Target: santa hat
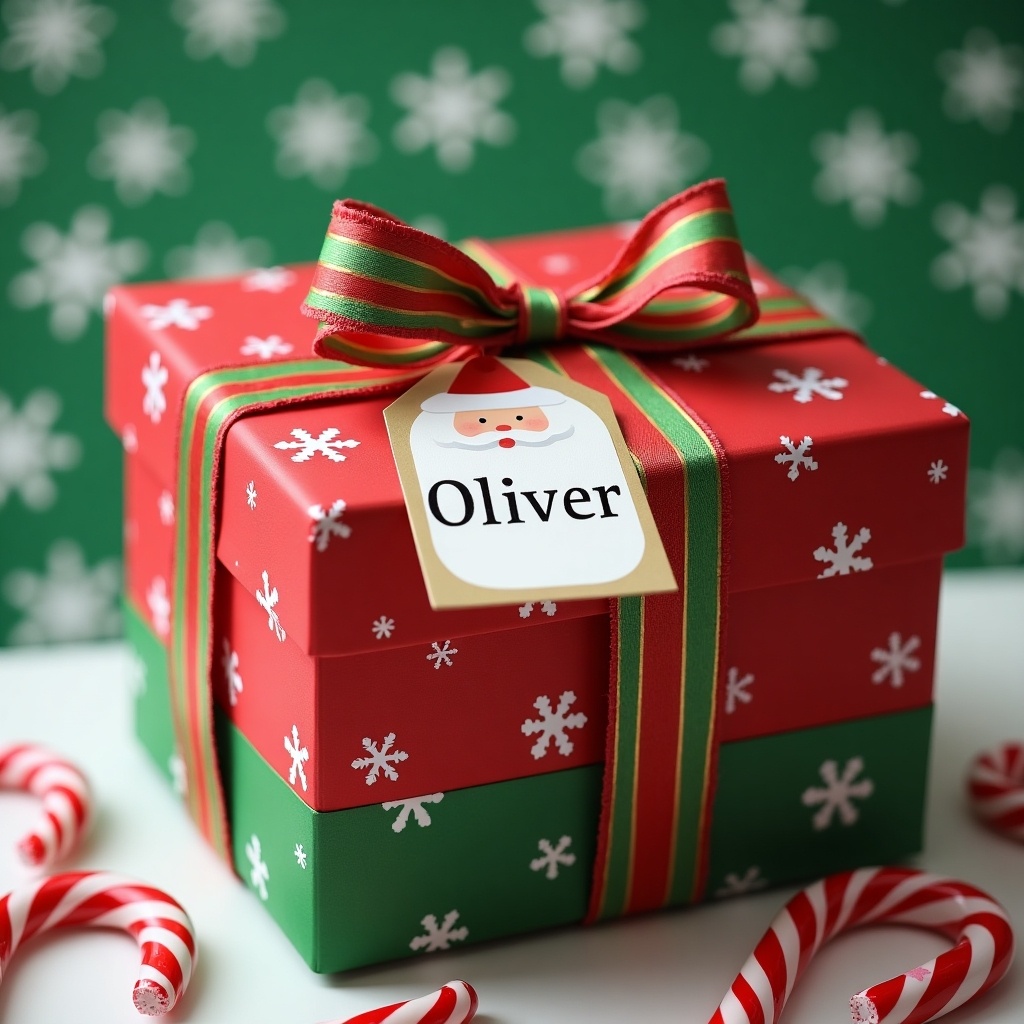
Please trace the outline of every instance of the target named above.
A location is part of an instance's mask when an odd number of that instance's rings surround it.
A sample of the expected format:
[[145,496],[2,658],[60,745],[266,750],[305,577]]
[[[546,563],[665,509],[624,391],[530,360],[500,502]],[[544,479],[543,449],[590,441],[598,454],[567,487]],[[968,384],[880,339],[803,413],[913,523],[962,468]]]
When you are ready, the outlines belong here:
[[467,362],[452,381],[448,391],[429,396],[421,405],[423,412],[442,413],[555,405],[565,401],[565,395],[551,389],[530,385],[494,356],[479,356]]

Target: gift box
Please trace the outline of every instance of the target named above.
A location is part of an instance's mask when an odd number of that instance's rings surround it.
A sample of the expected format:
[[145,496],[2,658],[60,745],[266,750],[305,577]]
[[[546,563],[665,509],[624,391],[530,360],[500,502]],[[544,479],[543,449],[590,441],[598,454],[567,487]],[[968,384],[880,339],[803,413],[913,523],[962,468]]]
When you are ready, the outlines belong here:
[[[680,587],[675,595],[519,602],[439,611],[430,606],[382,412],[413,376],[308,359],[310,324],[300,311],[314,268],[276,268],[220,281],[115,288],[108,305],[107,418],[125,441],[127,613],[144,680],[136,699],[139,737],[192,804],[209,783],[182,747],[182,717],[215,739],[228,819],[224,851],[313,968],[328,972],[544,927],[691,902],[907,856],[920,848],[941,558],[962,542],[968,423],[962,414],[820,317],[751,261],[760,325],[697,340],[682,352],[634,357],[569,341],[541,357],[609,397],[654,507],[690,509],[678,531],[657,522]],[[495,275],[563,291],[613,263],[625,229],[611,227],[466,246]],[[184,646],[173,619],[183,617],[193,535],[217,552],[197,615],[210,625],[197,649],[205,697],[192,704],[175,684]],[[203,411],[202,381],[251,389],[246,411],[190,469],[190,432]],[[718,489],[714,494],[657,448],[684,421],[715,440]],[[701,526],[693,511],[717,499],[717,563],[693,569]],[[308,389],[303,401],[261,398],[268,366]],[[709,608],[711,631],[690,624]]]

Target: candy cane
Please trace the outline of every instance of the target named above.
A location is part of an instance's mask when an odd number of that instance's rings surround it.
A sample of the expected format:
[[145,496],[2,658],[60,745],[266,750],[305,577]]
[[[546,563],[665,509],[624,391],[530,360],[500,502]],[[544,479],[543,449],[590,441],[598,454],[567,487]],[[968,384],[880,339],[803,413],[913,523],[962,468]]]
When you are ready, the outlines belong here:
[[981,753],[972,765],[968,775],[968,788],[974,813],[993,829],[1011,838],[1024,842],[1024,743],[1008,742],[1000,747]]
[[820,947],[834,936],[856,926],[883,922],[914,925],[934,930],[957,942],[955,946],[923,966],[855,994],[850,1001],[852,1020],[861,1024],[922,1024],[950,1011],[992,987],[1006,972],[1013,957],[1014,938],[1006,911],[989,896],[968,884],[909,869],[870,868],[831,876],[799,892],[776,917],[739,974],[710,1024],[776,1024],[799,976]]
[[42,815],[32,831],[19,840],[17,847],[24,861],[33,866],[48,867],[55,861],[67,855],[77,843],[84,831],[91,812],[91,804],[87,782],[81,772],[73,765],[40,747],[28,744],[0,747],[0,789],[23,790],[39,797],[43,800]]
[[11,958],[20,945],[37,934],[59,927],[82,926],[121,928],[137,940],[142,954],[140,974],[133,991],[134,1006],[143,1015],[157,1016],[170,1011],[188,984],[197,950],[191,920],[178,903],[161,890],[139,882],[104,872],[74,872],[47,877],[19,888],[0,899],[0,982]]
[[475,1015],[478,1004],[476,991],[464,981],[450,981],[439,990],[421,998],[394,1004],[364,1013],[334,1024],[468,1024]]

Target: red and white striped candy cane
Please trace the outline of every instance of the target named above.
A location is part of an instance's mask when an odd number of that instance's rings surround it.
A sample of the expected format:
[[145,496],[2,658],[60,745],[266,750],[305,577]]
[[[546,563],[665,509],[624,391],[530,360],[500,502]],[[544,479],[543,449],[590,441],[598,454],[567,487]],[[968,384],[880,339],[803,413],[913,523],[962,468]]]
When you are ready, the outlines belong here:
[[29,865],[47,868],[71,852],[83,834],[91,814],[91,798],[85,777],[75,766],[41,747],[29,744],[19,744],[10,746],[0,746],[0,788],[25,791],[41,798],[43,802],[42,813],[34,828],[18,842],[17,847],[24,861]]
[[968,789],[974,813],[993,829],[1015,840],[1024,842],[1024,743],[1008,742],[997,748],[981,753],[973,763],[968,774]]
[[910,869],[869,868],[833,875],[804,889],[785,906],[754,950],[712,1019],[710,1024],[776,1024],[796,982],[817,950],[835,935],[861,925],[887,923],[914,925],[934,930],[955,941],[956,945],[925,965],[853,995],[850,1003],[853,1022],[864,1024],[918,1024],[938,1018],[990,988],[1005,974],[1013,957],[1014,938],[1006,911],[987,894],[965,883]]
[[133,935],[142,953],[141,970],[133,992],[134,1006],[143,1015],[158,1016],[172,1009],[189,982],[196,954],[195,932],[187,914],[173,898],[153,886],[104,872],[72,872],[49,877],[27,884],[0,898],[0,982],[15,951],[35,935],[55,928],[79,926],[119,928]]
[[452,981],[430,995],[369,1011],[335,1024],[468,1024],[475,1015],[478,1004],[476,992],[468,983],[461,981]]

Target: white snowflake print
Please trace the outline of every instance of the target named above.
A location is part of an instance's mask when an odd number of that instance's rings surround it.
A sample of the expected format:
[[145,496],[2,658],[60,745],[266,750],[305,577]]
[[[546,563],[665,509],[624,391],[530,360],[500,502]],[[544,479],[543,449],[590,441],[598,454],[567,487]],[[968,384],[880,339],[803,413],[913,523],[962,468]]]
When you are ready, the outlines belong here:
[[938,57],[938,69],[948,86],[943,101],[944,111],[956,121],[978,120],[989,131],[1002,132],[1009,128],[1014,111],[1024,109],[1024,52],[1016,45],[1001,46],[991,31],[979,28],[969,32],[965,39],[963,50],[946,51]]
[[121,437],[122,446],[125,452],[129,454],[135,453],[138,449],[138,441],[137,432],[135,426],[129,423],[124,426]]
[[586,144],[577,154],[576,167],[585,179],[604,188],[604,208],[614,217],[628,216],[639,211],[645,211],[681,188],[704,168],[710,157],[709,148],[700,138],[680,130],[677,107],[671,97],[661,95],[650,98],[635,107],[618,100],[605,100],[598,109],[599,138]]
[[769,883],[761,875],[759,866],[754,865],[748,868],[744,874],[728,873],[724,876],[723,885],[715,891],[715,896],[722,898],[742,895],[762,889]]
[[280,336],[275,334],[264,338],[248,335],[240,349],[241,355],[254,355],[263,360],[269,360],[276,356],[290,354],[293,350],[293,346],[289,343],[284,342]]
[[73,215],[68,233],[64,235],[53,225],[43,222],[32,223],[22,234],[22,249],[37,265],[17,275],[10,281],[9,296],[15,306],[26,309],[50,305],[49,327],[57,341],[74,341],[85,331],[91,309],[100,312],[104,295],[109,288],[136,273],[145,265],[148,256],[145,244],[135,238],[109,242],[110,216],[104,208],[84,205]]
[[47,554],[45,574],[39,574],[27,569],[14,569],[3,580],[3,593],[7,601],[25,615],[9,633],[9,643],[16,644],[93,640],[118,635],[121,628],[121,617],[117,607],[121,571],[117,560],[105,560],[90,568],[86,566],[81,549],[73,540],[61,539],[52,544]]
[[279,174],[286,178],[308,177],[321,188],[330,189],[341,185],[352,168],[370,163],[376,159],[379,150],[377,139],[365,126],[370,110],[368,101],[360,95],[337,95],[332,85],[320,78],[307,81],[299,88],[294,105],[274,108],[267,117],[267,129],[277,142],[275,165]]
[[920,182],[907,168],[916,159],[918,148],[915,138],[904,132],[885,133],[879,113],[869,109],[858,109],[849,116],[846,134],[829,132],[821,133],[814,139],[812,151],[823,166],[814,182],[815,193],[823,203],[849,202],[853,217],[862,227],[874,227],[883,222],[890,202],[908,205],[917,201],[920,193]]
[[26,507],[35,511],[42,511],[52,506],[57,496],[57,488],[50,475],[53,470],[67,470],[78,464],[81,454],[81,443],[71,434],[53,432],[52,427],[61,415],[61,400],[56,393],[48,389],[38,389],[28,394],[19,412],[6,394],[0,391],[0,510],[6,503],[9,494],[17,492]]
[[[557,602],[550,600],[545,600],[540,603],[540,612],[546,616],[553,617],[557,611]],[[535,609],[536,602],[527,602],[518,607],[518,614],[521,619],[525,619],[531,617]]]
[[173,525],[175,517],[175,508],[173,495],[167,490],[163,490],[159,496],[157,504],[158,508],[158,514],[162,525],[167,526]]
[[672,359],[672,364],[687,372],[702,373],[710,364],[710,360],[706,358],[691,354],[684,356]]
[[0,206],[10,206],[18,198],[22,180],[40,173],[46,162],[46,151],[35,139],[38,121],[36,113],[29,110],[14,111],[8,114],[0,103]]
[[813,367],[805,367],[799,376],[786,369],[777,369],[772,372],[777,381],[767,384],[768,389],[776,393],[784,394],[792,392],[794,400],[804,405],[817,396],[830,400],[841,400],[844,396],[841,389],[847,387],[849,382],[843,378],[824,378],[822,369]]
[[444,916],[443,923],[439,926],[435,915],[431,914],[424,917],[420,922],[426,934],[414,937],[409,944],[410,948],[415,951],[422,950],[429,952],[449,949],[452,942],[464,941],[468,936],[468,930],[465,926],[453,927],[460,916],[458,910],[452,910]]
[[744,88],[751,93],[765,92],[779,79],[784,79],[792,85],[801,87],[810,85],[817,78],[817,68],[813,56],[814,51],[823,50],[833,45],[837,35],[834,24],[827,17],[804,15],[805,0],[730,0],[730,6],[737,20],[716,25],[711,38],[713,48],[722,55],[741,57],[740,80]]
[[550,700],[546,695],[538,697],[533,706],[540,714],[540,719],[527,719],[521,726],[521,732],[527,736],[540,733],[530,750],[533,759],[539,759],[547,755],[552,739],[557,750],[562,756],[569,756],[574,748],[574,744],[567,736],[567,730],[581,728],[587,723],[587,716],[581,712],[567,713],[576,700],[574,691],[564,691],[560,696],[557,708],[552,712]]
[[289,769],[288,782],[295,787],[297,778],[301,783],[302,791],[306,792],[308,787],[307,779],[303,765],[309,761],[310,755],[307,747],[300,744],[297,726],[293,724],[290,737],[286,735],[284,739],[284,747],[291,759],[291,764]]
[[170,622],[171,604],[166,581],[163,576],[156,576],[151,581],[146,594],[146,599],[153,627],[159,636],[166,637],[170,631]]
[[386,639],[390,639],[395,628],[395,619],[382,615],[372,623],[371,629],[374,635],[377,640]]
[[391,826],[393,831],[397,833],[404,831],[411,814],[420,828],[429,827],[433,822],[424,804],[439,804],[443,799],[444,793],[435,793],[429,795],[401,800],[382,803],[381,807],[385,811],[400,809],[400,813]]
[[929,480],[934,484],[938,484],[947,478],[949,466],[941,459],[932,462],[927,473]]
[[563,276],[568,274],[577,266],[577,262],[574,257],[566,253],[555,252],[547,254],[541,259],[541,266],[544,272],[553,276]]
[[78,0],[10,0],[4,6],[2,14],[10,33],[0,47],[0,67],[12,71],[30,67],[33,85],[40,93],[53,94],[61,90],[72,75],[79,77],[96,77],[105,64],[99,42],[112,31],[116,18],[109,9]]
[[198,231],[194,244],[175,247],[168,254],[165,260],[165,266],[169,275],[177,279],[216,279],[236,276],[244,271],[268,262],[270,255],[270,248],[267,242],[258,238],[238,238],[230,225],[219,221],[205,223]]
[[395,741],[395,732],[385,735],[380,746],[368,737],[363,738],[362,744],[369,756],[355,759],[351,763],[351,768],[359,770],[367,770],[365,781],[368,786],[376,783],[381,772],[389,781],[398,781],[399,775],[393,766],[408,759],[408,752],[391,749]]
[[443,646],[438,642],[432,642],[433,653],[426,655],[426,659],[434,662],[433,668],[437,670],[443,665],[453,668],[453,662],[452,657],[458,653],[458,649],[451,647],[451,640],[445,640]]
[[326,428],[315,438],[304,429],[296,428],[290,431],[292,437],[298,439],[294,441],[280,441],[274,444],[275,448],[281,450],[298,449],[297,454],[291,456],[291,461],[298,463],[307,461],[319,453],[333,462],[338,463],[345,461],[347,457],[342,453],[343,449],[356,448],[360,442],[352,439],[336,440],[341,432],[338,428]]
[[780,465],[791,464],[786,476],[792,481],[796,481],[800,475],[800,470],[815,471],[818,467],[818,463],[808,453],[813,443],[812,438],[806,434],[798,445],[793,443],[789,436],[780,435],[779,441],[787,451],[774,455],[774,461]]
[[141,380],[145,388],[145,392],[142,401],[142,410],[154,424],[159,423],[167,406],[164,388],[168,381],[169,375],[167,368],[162,365],[160,354],[154,351],[150,353],[148,364],[141,370]]
[[186,31],[185,50],[189,57],[200,60],[216,55],[231,67],[238,68],[250,64],[254,58],[257,45],[260,41],[274,38],[282,32],[286,23],[285,15],[272,0],[174,0],[171,9],[172,16]]
[[246,501],[248,506],[251,510],[255,510],[257,506],[257,502],[258,494],[255,486],[254,481],[249,481],[246,490]]
[[163,331],[170,327],[193,331],[198,330],[201,324],[211,318],[214,312],[210,306],[193,306],[186,298],[173,298],[166,305],[144,304],[140,311],[152,331]]
[[940,399],[943,403],[941,408],[941,412],[955,419],[962,414],[960,409],[952,403],[942,399],[934,392],[930,390],[924,390],[920,392],[920,397],[929,400],[933,400]]
[[837,761],[827,760],[818,768],[825,787],[810,787],[802,793],[801,802],[808,807],[822,805],[812,818],[812,826],[817,832],[829,828],[836,814],[844,826],[852,826],[859,819],[859,810],[853,802],[854,799],[865,800],[874,793],[874,783],[866,777],[854,782],[864,769],[864,761],[860,756],[848,759],[839,777]]
[[289,287],[295,282],[296,276],[292,271],[280,266],[257,268],[243,278],[241,282],[242,290],[250,292],[268,292],[277,294]]
[[567,851],[572,841],[570,836],[562,835],[556,846],[552,846],[549,840],[543,838],[538,841],[538,847],[542,855],[531,860],[530,869],[535,872],[545,870],[545,876],[549,881],[558,878],[560,866],[570,867],[576,863],[576,855]]
[[279,595],[276,586],[270,589],[268,571],[264,569],[262,573],[263,587],[262,591],[258,590],[254,593],[260,606],[268,613],[268,628],[274,632],[278,640],[283,642],[286,638],[286,633],[280,621],[278,613],[275,609],[279,601]]
[[222,644],[221,666],[225,689],[231,706],[237,706],[240,694],[244,691],[244,683],[239,671],[239,657],[227,639],[223,637]]
[[297,864],[301,869],[305,870],[307,866],[308,855],[304,848],[303,844],[296,843],[293,852]]
[[502,68],[492,67],[471,74],[469,60],[464,51],[455,47],[444,47],[433,55],[430,78],[410,72],[401,73],[392,80],[391,95],[395,102],[410,111],[394,128],[393,137],[396,147],[405,152],[417,152],[433,146],[440,166],[450,173],[465,171],[473,163],[476,141],[495,146],[507,145],[515,135],[515,121],[496,106],[510,90],[510,78]]
[[167,767],[171,782],[173,792],[181,798],[186,798],[188,791],[188,780],[185,762],[176,750],[169,758]]
[[850,541],[847,536],[847,526],[840,521],[832,529],[832,535],[835,545],[835,550],[820,546],[812,552],[815,560],[825,563],[832,563],[816,578],[821,579],[839,575],[848,575],[852,572],[869,571],[873,566],[872,558],[857,555],[871,538],[871,531],[867,528],[861,528]]
[[317,504],[309,507],[306,512],[313,520],[308,538],[310,542],[315,544],[316,550],[321,553],[326,550],[332,537],[346,539],[351,536],[352,528],[341,520],[341,516],[345,511],[347,506],[345,501],[339,498],[334,501],[328,510]]
[[186,159],[194,148],[195,136],[189,128],[170,124],[167,111],[159,100],[148,98],[137,101],[130,112],[107,110],[100,115],[98,122],[99,144],[89,155],[87,166],[91,175],[100,180],[112,180],[119,199],[127,205],[135,206],[145,202],[158,192],[173,196],[184,194],[191,182]]
[[640,49],[626,34],[641,25],[645,19],[645,8],[636,0],[534,0],[545,20],[529,26],[524,36],[525,47],[532,56],[540,58],[556,56],[561,58],[561,76],[570,88],[582,89],[593,83],[602,64],[619,74],[633,71],[640,65],[642,57]]
[[982,194],[979,213],[974,215],[957,203],[944,203],[935,210],[934,226],[952,247],[931,262],[931,279],[940,289],[951,290],[967,287],[972,290],[975,308],[980,315],[988,319],[998,319],[1007,312],[1012,293],[1024,294],[1024,221],[1017,219],[1017,197],[1013,190],[1003,185],[991,185]]
[[836,323],[857,331],[861,330],[871,318],[873,307],[869,299],[848,287],[846,269],[838,262],[827,261],[808,269],[793,267],[787,268],[781,272],[781,278],[803,295],[814,307]]
[[994,563],[1015,561],[1024,556],[1024,454],[1015,449],[1002,449],[990,469],[971,469],[969,481],[969,537],[972,543],[981,546],[984,559]]
[[889,635],[887,648],[874,648],[870,653],[871,660],[881,666],[873,672],[871,679],[874,684],[880,684],[888,680],[894,689],[902,688],[905,680],[905,673],[917,672],[921,666],[920,659],[913,654],[921,645],[920,636],[911,636],[905,642],[900,632],[894,632]]
[[268,897],[268,891],[267,884],[270,878],[269,869],[262,856],[261,842],[258,836],[253,834],[245,846],[245,852],[250,865],[250,883],[257,890],[262,901],[266,901]]
[[739,703],[751,704],[753,697],[748,688],[755,682],[755,676],[751,673],[747,673],[741,676],[739,668],[729,667],[727,678],[725,714],[734,714]]

